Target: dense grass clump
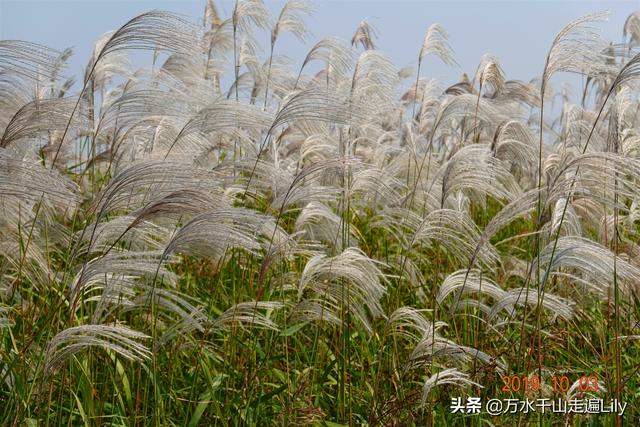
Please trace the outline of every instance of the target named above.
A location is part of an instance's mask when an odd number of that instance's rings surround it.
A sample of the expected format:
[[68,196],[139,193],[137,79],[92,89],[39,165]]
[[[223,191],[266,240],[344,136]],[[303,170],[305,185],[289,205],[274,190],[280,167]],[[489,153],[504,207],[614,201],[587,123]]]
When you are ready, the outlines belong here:
[[[376,46],[376,30],[363,20],[350,43],[332,38],[317,41],[296,70],[277,48],[284,32],[308,40],[304,19],[311,11],[306,1],[292,0],[273,18],[260,0],[238,0],[231,17],[222,17],[208,0],[202,25],[161,10],[141,14],[99,40],[83,74],[75,84],[64,68],[70,54],[25,41],[0,41],[0,415],[3,425],[183,425],[632,425],[640,419],[640,229],[640,14],[631,14],[624,27],[624,44],[612,44],[597,35],[598,13],[573,21],[558,33],[540,67],[541,77],[528,82],[507,79],[495,57],[483,56],[475,74],[446,89],[425,78],[425,56],[456,64],[445,30],[438,23],[429,27],[417,54],[417,70],[399,70]],[[599,399],[627,404],[623,414],[506,413],[501,415],[453,413],[452,400],[489,399]],[[565,71],[586,76],[578,104],[551,87],[554,75]],[[135,69],[129,60],[132,51],[148,51],[149,66]],[[257,42],[270,33],[268,56],[258,55]]]

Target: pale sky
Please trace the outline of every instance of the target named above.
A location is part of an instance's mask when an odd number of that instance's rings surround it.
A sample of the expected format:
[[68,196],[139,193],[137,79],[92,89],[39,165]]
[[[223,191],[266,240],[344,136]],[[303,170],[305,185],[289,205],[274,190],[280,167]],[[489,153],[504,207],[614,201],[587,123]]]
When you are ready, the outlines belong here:
[[[640,0],[616,1],[548,1],[540,0],[518,1],[411,1],[314,1],[316,11],[307,21],[313,36],[304,46],[289,36],[279,41],[276,53],[289,55],[298,65],[312,44],[325,36],[336,36],[350,40],[357,25],[365,17],[378,29],[378,48],[390,56],[398,68],[417,63],[417,55],[426,30],[434,21],[442,24],[450,35],[450,43],[461,68],[445,66],[435,58],[428,58],[423,66],[422,78],[437,78],[443,85],[457,81],[463,70],[472,76],[482,55],[488,53],[497,56],[508,79],[528,80],[541,74],[548,48],[556,33],[571,20],[594,11],[609,10],[611,14],[608,21],[601,24],[602,33],[614,42],[621,42],[623,22],[630,13],[640,9]],[[84,0],[0,0],[0,39],[21,39],[41,43],[57,49],[73,47],[75,53],[70,62],[69,74],[75,74],[80,79],[94,41],[104,32],[116,29],[137,14],[153,9],[169,10],[187,15],[199,23],[206,0],[130,0],[126,1]],[[228,17],[234,5],[232,0],[215,0],[222,16]],[[284,1],[267,0],[266,3],[276,16]],[[269,40],[265,33],[260,45],[266,50]]]

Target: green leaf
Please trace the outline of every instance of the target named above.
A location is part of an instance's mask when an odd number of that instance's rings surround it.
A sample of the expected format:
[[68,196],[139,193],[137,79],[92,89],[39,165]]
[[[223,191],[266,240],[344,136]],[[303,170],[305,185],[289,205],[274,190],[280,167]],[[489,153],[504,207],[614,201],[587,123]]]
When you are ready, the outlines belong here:
[[254,407],[261,403],[267,401],[276,395],[287,389],[287,384],[284,384],[279,387],[275,389],[268,393],[261,396],[252,402],[251,402],[250,406]]
[[210,385],[210,390],[205,392],[200,395],[199,400],[200,400],[195,409],[188,424],[188,427],[192,427],[197,425],[209,404],[210,405],[213,394],[219,387],[222,383],[223,379],[228,376],[225,374],[218,374],[213,380]]
[[193,427],[197,425],[201,418],[204,412],[210,403],[211,402],[210,398],[210,394],[206,393],[206,394],[208,398],[205,400],[199,402],[190,420],[188,425],[189,427]]
[[72,392],[73,395],[77,403],[78,410],[80,414],[85,426],[90,426],[88,419],[85,412],[82,404],[80,400],[76,394]]
[[280,336],[285,337],[287,337],[293,335],[311,322],[307,321],[306,321],[301,323],[295,324],[289,327],[283,331],[281,332]]

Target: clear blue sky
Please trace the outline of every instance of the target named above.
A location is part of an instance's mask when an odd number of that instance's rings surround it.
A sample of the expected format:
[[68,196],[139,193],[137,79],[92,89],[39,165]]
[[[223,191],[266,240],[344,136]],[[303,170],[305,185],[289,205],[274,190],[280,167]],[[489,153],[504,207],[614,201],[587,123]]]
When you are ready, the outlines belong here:
[[[303,46],[291,37],[285,37],[277,48],[277,53],[285,53],[299,63],[314,42],[325,36],[335,36],[350,39],[360,19],[367,18],[375,25],[379,32],[378,46],[391,57],[398,67],[416,64],[416,58],[427,27],[434,22],[440,22],[450,34],[450,42],[461,68],[444,66],[432,57],[427,60],[421,76],[436,78],[444,83],[456,81],[463,70],[472,75],[482,54],[490,53],[498,57],[508,78],[527,80],[540,74],[548,48],[555,34],[570,20],[594,11],[611,10],[609,21],[602,24],[603,35],[614,41],[621,42],[623,22],[631,12],[640,9],[640,0],[614,1],[546,1],[540,0],[512,1],[315,1],[315,14],[307,20],[313,37]],[[126,1],[84,0],[55,0],[35,1],[0,0],[0,39],[22,39],[42,43],[58,49],[73,47],[75,54],[70,63],[70,73],[80,77],[94,41],[104,32],[115,29],[137,14],[153,9],[169,10],[185,14],[196,20],[201,19],[205,0],[130,0]],[[232,0],[217,0],[216,3],[224,16],[229,16],[233,6]],[[284,1],[267,0],[267,5],[276,15]],[[266,33],[262,45],[265,50],[269,40]]]

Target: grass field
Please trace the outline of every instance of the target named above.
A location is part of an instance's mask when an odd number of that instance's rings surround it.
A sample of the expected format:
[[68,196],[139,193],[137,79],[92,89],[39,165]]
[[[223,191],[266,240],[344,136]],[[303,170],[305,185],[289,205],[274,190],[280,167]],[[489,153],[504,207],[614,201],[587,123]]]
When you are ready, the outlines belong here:
[[[238,0],[231,16],[221,16],[209,0],[198,23],[168,12],[154,11],[139,15],[99,40],[83,74],[64,68],[70,54],[26,41],[0,40],[0,422],[7,426],[88,426],[303,425],[636,426],[640,418],[640,12],[628,16],[622,44],[602,39],[596,29],[605,16],[598,13],[575,20],[559,31],[532,82],[509,80],[496,58],[487,55],[454,86],[442,87],[428,76],[427,56],[455,65],[445,29],[434,23],[416,45],[417,69],[399,69],[377,48],[376,30],[363,20],[350,42],[336,39],[311,40],[304,23],[312,8],[304,1],[290,0],[279,15],[271,17],[260,0]],[[299,69],[280,51],[278,41],[287,32],[312,46]],[[564,72],[584,75],[576,100],[551,82]]]

